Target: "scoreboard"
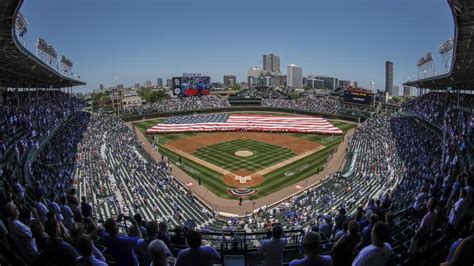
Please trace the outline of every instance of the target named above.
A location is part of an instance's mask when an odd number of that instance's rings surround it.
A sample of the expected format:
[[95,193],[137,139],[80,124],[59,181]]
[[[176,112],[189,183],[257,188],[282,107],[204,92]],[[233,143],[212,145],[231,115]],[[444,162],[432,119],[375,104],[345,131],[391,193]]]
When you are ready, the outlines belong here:
[[344,102],[346,103],[364,105],[368,106],[372,106],[374,102],[374,93],[357,90],[358,91],[352,90],[348,90],[344,91]]
[[180,77],[172,77],[173,87],[173,94],[180,96],[187,96],[204,95],[209,94],[209,89],[211,80],[209,76],[204,76],[200,74],[191,74],[185,73]]

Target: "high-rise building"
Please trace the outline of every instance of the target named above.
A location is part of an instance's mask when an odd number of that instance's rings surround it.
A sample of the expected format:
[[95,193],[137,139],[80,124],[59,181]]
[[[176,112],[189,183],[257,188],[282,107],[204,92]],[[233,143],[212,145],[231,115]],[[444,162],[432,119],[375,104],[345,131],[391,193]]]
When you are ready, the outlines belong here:
[[324,87],[324,81],[322,80],[317,79],[309,77],[308,76],[306,83],[306,87],[310,88],[314,88],[319,89]]
[[119,84],[115,87],[119,90],[123,90],[124,89],[124,85],[123,84]]
[[140,88],[140,83],[135,83],[134,86],[135,90],[136,89]]
[[393,63],[389,61],[386,61],[385,66],[386,73],[385,86],[385,92],[387,92],[391,93],[391,91],[393,84]]
[[264,54],[263,57],[263,69],[265,72],[274,73],[280,73],[280,56],[272,54]]
[[260,85],[258,79],[259,81],[259,77],[263,75],[263,71],[260,69],[256,67],[254,67],[248,70],[248,78],[247,83],[248,81],[249,86],[253,86]]
[[338,79],[334,77],[327,76],[321,75],[318,75],[314,76],[309,76],[316,79],[321,80],[324,82],[324,86],[323,87],[330,90],[335,90],[337,87],[338,83]]
[[289,64],[287,68],[287,86],[291,88],[302,88],[303,86],[303,70],[302,68],[297,66],[294,64]]
[[352,83],[352,87],[354,88],[358,88],[358,82],[357,81],[353,81]]
[[399,87],[397,86],[392,86],[392,88],[390,94],[393,96],[400,96]]
[[338,87],[342,87],[344,89],[348,88],[350,86],[351,82],[348,80],[339,80],[338,83]]
[[405,97],[409,97],[411,95],[410,92],[410,87],[408,86],[404,86],[403,91],[403,96]]
[[158,88],[162,88],[163,86],[163,79],[161,78],[157,78],[157,86]]
[[173,86],[173,80],[170,78],[169,77],[166,81],[166,85],[168,88],[172,88]]
[[229,87],[230,87],[236,84],[237,80],[236,82],[236,76],[234,75],[224,75],[223,80],[224,86]]
[[276,75],[275,78],[275,86],[282,87],[286,87],[287,85],[287,75]]
[[149,80],[147,80],[146,82],[145,80],[144,87],[149,88],[153,87],[152,86],[152,82]]
[[99,85],[99,89],[100,91],[104,90],[104,85],[102,84]]

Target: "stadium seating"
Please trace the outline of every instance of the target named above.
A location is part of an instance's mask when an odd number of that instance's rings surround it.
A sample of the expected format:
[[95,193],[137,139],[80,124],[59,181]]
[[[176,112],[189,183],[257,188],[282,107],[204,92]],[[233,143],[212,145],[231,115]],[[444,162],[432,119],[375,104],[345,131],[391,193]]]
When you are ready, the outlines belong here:
[[[20,208],[20,220],[34,232],[28,239],[34,238],[40,243],[34,224],[29,220],[46,211],[55,212],[54,203],[63,208],[72,209],[74,221],[72,225],[63,224],[72,232],[76,222],[86,223],[78,199],[85,195],[85,204],[92,206],[92,218],[101,228],[107,219],[123,214],[127,216],[141,215],[143,222],[154,220],[163,221],[171,228],[180,228],[189,220],[193,220],[199,230],[203,232],[204,244],[215,247],[223,258],[222,262],[251,265],[258,265],[261,261],[258,250],[273,223],[281,224],[289,240],[283,256],[286,263],[302,256],[299,243],[305,231],[319,231],[321,238],[321,254],[331,254],[343,232],[343,221],[354,220],[360,225],[360,234],[365,235],[371,215],[375,214],[389,226],[390,237],[387,241],[391,245],[393,253],[388,264],[393,265],[419,262],[430,265],[444,261],[454,239],[467,236],[472,214],[472,167],[470,147],[472,140],[472,115],[449,108],[443,111],[441,131],[434,130],[423,121],[434,122],[427,116],[372,117],[358,126],[349,141],[345,172],[330,174],[318,185],[273,206],[265,207],[243,217],[227,218],[219,217],[170,174],[167,158],[156,160],[143,150],[133,132],[118,117],[78,111],[84,105],[78,100],[58,92],[51,92],[38,97],[42,100],[2,106],[0,151],[2,155],[1,220],[8,233],[2,237],[1,261],[29,261],[15,241],[19,238],[11,229],[11,211],[4,209],[10,201]],[[430,196],[441,202],[437,210],[438,218],[427,244],[412,252],[413,241],[426,210],[425,204]],[[452,224],[450,214],[453,204],[459,202],[458,194],[463,189],[467,191],[467,208],[459,223]],[[31,184],[24,180],[22,170],[27,162],[27,154],[40,148],[31,168]],[[114,264],[114,259],[104,238],[96,236],[94,243],[104,254],[109,264]],[[120,222],[122,234],[132,234],[133,222]],[[411,103],[412,110],[422,110],[429,103]],[[174,257],[186,245],[172,243]],[[43,147],[39,145],[49,134],[54,134]],[[269,105],[278,105],[282,100],[275,100]],[[370,243],[360,242],[358,249]],[[52,191],[58,197],[49,197]],[[299,109],[290,104],[288,108]],[[57,198],[66,198],[65,203]],[[62,210],[54,215],[64,214]],[[348,166],[353,162],[353,170]]]

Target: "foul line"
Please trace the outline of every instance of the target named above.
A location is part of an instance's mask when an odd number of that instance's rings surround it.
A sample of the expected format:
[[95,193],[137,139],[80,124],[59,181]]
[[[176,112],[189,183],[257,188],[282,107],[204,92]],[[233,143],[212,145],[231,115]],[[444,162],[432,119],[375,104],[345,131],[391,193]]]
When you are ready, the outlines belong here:
[[[217,172],[223,175],[231,174],[235,176],[236,175],[230,172],[230,171],[208,162],[198,158],[188,153],[182,151],[178,149],[167,144],[162,146],[183,157]],[[318,147],[298,155],[286,160],[270,166],[258,171],[254,174],[258,174],[262,176],[282,167],[304,158],[317,152],[325,148],[327,146],[321,145]]]

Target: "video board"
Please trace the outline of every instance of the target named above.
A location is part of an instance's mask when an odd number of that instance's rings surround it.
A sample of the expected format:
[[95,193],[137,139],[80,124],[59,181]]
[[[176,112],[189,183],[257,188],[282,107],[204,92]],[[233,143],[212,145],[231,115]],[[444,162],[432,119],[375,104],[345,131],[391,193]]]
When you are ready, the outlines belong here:
[[204,76],[200,74],[193,74],[185,73],[180,77],[172,77],[173,87],[173,94],[184,97],[184,96],[188,96],[205,95],[209,94],[211,79],[209,76]]

